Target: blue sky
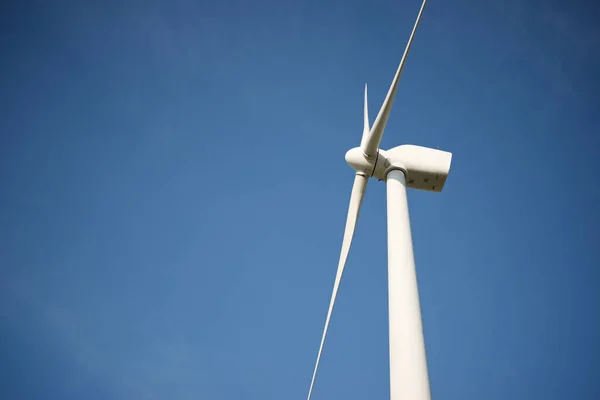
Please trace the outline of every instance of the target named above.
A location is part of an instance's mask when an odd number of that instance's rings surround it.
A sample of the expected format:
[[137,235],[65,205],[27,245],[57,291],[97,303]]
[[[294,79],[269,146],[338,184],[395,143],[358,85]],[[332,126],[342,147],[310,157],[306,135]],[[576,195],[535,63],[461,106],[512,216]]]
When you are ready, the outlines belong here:
[[[0,11],[0,72],[0,316],[0,397],[10,399],[302,399],[306,396],[331,293],[353,176],[343,154],[361,141],[363,84],[369,83],[371,118],[382,103],[420,5],[419,0],[259,1],[12,2]],[[600,353],[598,244],[600,191],[597,184],[600,114],[597,103],[600,37],[599,8],[583,1],[430,1],[425,10],[382,143],[384,149],[408,142],[453,151],[451,174],[442,194],[410,192],[409,201],[432,392],[435,399],[599,399],[598,360]],[[389,399],[387,336],[387,271],[385,185],[370,182],[316,381],[313,399]]]

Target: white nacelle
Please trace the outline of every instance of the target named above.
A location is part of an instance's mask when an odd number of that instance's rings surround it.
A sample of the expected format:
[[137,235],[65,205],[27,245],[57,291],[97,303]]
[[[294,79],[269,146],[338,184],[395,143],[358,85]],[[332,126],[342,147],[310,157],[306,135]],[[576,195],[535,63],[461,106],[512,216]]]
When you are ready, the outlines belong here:
[[386,151],[379,150],[375,162],[369,161],[359,147],[354,148],[348,151],[345,157],[347,162],[352,168],[368,177],[372,177],[384,182],[388,173],[394,169],[399,169],[404,171],[406,175],[407,187],[414,189],[441,192],[444,186],[450,169],[452,154],[445,151],[412,145],[402,145]]
[[373,175],[376,179],[384,180],[388,172],[393,169],[400,169],[404,171],[406,175],[407,187],[414,189],[437,192],[441,192],[448,176],[450,168],[452,155],[450,152],[413,145],[402,145],[386,151],[380,151]]

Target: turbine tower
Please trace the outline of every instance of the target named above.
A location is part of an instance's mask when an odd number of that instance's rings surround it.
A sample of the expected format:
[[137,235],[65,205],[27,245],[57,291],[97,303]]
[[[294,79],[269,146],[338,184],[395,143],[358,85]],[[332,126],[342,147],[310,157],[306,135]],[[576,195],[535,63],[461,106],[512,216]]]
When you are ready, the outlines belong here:
[[441,192],[449,173],[452,155],[448,152],[414,145],[402,145],[386,151],[378,149],[392,105],[401,73],[422,14],[426,4],[424,0],[422,4],[405,50],[386,97],[373,125],[369,127],[366,84],[364,96],[364,127],[360,146],[349,150],[345,156],[346,161],[356,172],[352,190],[340,257],[331,298],[308,396],[310,400],[320,359],[332,312],[354,233],[368,179],[373,178],[387,183],[388,280],[390,387],[390,400],[427,400],[431,399],[419,299],[410,226],[406,188],[436,192]]

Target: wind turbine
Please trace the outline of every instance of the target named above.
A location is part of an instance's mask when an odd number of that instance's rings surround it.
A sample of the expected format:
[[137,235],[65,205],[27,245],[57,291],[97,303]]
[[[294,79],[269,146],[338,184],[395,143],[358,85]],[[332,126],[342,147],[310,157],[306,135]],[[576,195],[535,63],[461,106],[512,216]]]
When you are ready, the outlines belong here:
[[449,173],[452,154],[441,150],[411,145],[402,145],[386,151],[378,149],[392,105],[401,73],[422,14],[426,4],[425,0],[422,4],[405,50],[387,95],[372,127],[369,127],[366,84],[364,96],[364,127],[360,146],[349,150],[345,156],[346,161],[356,172],[352,190],[340,257],[328,312],[308,395],[310,400],[332,312],[354,233],[367,183],[370,177],[386,182],[387,192],[388,274],[389,335],[390,369],[390,400],[427,400],[431,398],[415,267],[406,189],[410,188],[441,193]]

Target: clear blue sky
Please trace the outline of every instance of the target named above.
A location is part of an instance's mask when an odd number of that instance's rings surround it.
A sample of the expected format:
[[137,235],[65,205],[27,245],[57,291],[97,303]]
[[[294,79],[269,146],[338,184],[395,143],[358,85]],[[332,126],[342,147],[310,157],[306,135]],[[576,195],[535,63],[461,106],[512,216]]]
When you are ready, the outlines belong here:
[[[361,141],[363,84],[368,81],[372,118],[383,100],[419,8],[419,0],[271,1],[105,1],[5,2],[0,11],[0,369],[0,397],[7,400],[152,399],[304,399],[307,393],[335,274],[353,175],[343,155]],[[432,392],[435,399],[600,399],[597,362],[600,356],[599,187],[600,113],[598,105],[600,50],[599,7],[580,1],[429,1],[404,73],[381,147],[410,143],[453,151],[452,170],[443,194],[410,192],[409,199]],[[370,182],[315,386],[314,399],[389,399],[385,185]]]

